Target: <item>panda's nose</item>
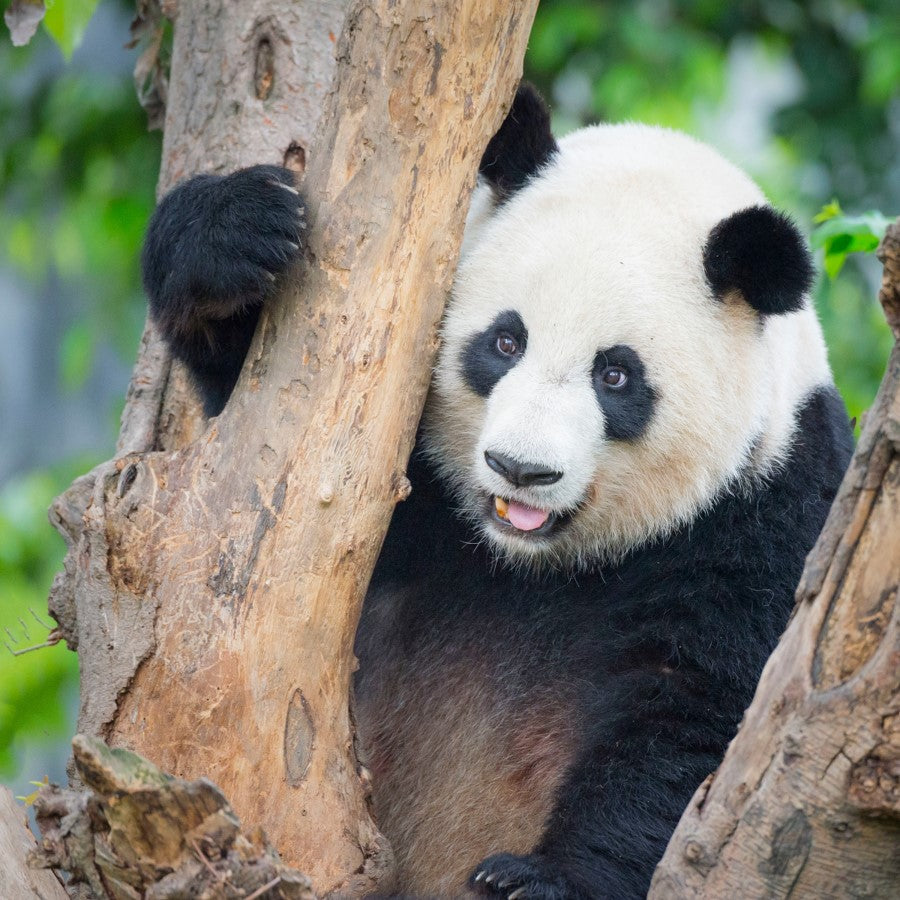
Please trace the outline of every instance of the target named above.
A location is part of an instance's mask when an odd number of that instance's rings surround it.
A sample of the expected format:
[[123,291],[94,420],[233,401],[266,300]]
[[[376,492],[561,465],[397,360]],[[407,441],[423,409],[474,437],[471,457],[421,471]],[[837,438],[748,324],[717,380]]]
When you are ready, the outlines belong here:
[[516,486],[549,485],[562,479],[563,473],[539,464],[518,461],[497,451],[484,450],[484,457],[488,466]]

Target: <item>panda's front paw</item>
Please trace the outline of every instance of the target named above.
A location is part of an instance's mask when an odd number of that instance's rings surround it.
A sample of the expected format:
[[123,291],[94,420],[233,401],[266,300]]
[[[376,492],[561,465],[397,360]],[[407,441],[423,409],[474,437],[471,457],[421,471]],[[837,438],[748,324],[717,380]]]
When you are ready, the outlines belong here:
[[469,879],[469,888],[479,895],[493,897],[503,897],[507,900],[583,900],[585,895],[573,886],[562,871],[549,860],[537,854],[518,856],[510,854],[497,854],[486,859],[476,867]]
[[[267,290],[266,282],[285,271],[299,255],[305,239],[305,205],[289,170],[277,166],[257,165],[234,173],[224,178],[220,186],[209,222],[211,249],[221,266],[231,267],[231,272],[240,284],[243,270],[241,263],[264,272],[262,287]],[[233,288],[218,275],[217,292],[227,294]],[[254,278],[258,278],[260,273],[254,272]]]
[[300,255],[304,240],[305,206],[290,171],[277,166],[259,165],[224,176],[198,175],[178,187],[159,204],[148,229],[142,260],[144,280],[154,317],[163,327],[164,333],[193,332],[203,321],[224,319],[252,305],[261,303],[276,280]]

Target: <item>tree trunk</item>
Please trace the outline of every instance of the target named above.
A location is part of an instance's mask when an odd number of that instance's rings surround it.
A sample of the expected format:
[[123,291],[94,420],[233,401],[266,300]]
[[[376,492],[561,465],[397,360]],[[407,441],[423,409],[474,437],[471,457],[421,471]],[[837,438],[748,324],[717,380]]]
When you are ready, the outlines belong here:
[[[763,673],[756,695],[718,771],[699,789],[682,818],[655,875],[650,898],[857,898],[897,898],[900,894],[900,603],[900,344],[895,344],[878,396],[866,418],[859,444],[819,541],[807,561],[791,623]],[[879,253],[886,267],[880,297],[896,339],[900,340],[900,220],[888,231]]]
[[[325,98],[333,80],[337,42],[351,0],[245,0],[241,3],[224,0],[195,0],[189,3],[161,0],[162,10],[177,19],[166,96],[163,151],[157,195],[161,197],[178,182],[200,171],[225,173],[260,162],[282,164],[302,175]],[[129,389],[117,447],[118,454],[183,447],[201,434],[207,424],[181,365],[173,361],[148,322]],[[136,78],[142,82],[157,62],[162,30],[158,0],[139,0],[139,33],[151,33],[149,46],[136,65]]]
[[0,786],[0,897],[27,900],[67,900],[68,895],[60,882],[52,872],[35,870],[28,865],[29,856],[36,848],[35,840],[27,825],[24,809],[14,798],[8,788]]
[[[311,223],[306,264],[264,312],[235,393],[222,415],[206,424],[168,371],[168,358],[148,329],[123,420],[119,457],[80,479],[54,506],[53,516],[71,546],[50,602],[66,639],[78,646],[82,676],[79,730],[135,750],[182,778],[210,777],[220,785],[244,822],[263,825],[285,860],[310,874],[317,891],[359,892],[374,887],[386,863],[382,841],[368,814],[363,781],[357,774],[347,702],[353,659],[352,644],[362,599],[393,508],[410,490],[404,474],[437,343],[437,326],[454,267],[467,205],[482,148],[501,121],[516,86],[536,2],[372,0],[353,4],[337,47],[339,65],[306,166],[305,186]],[[293,124],[298,97],[315,98],[302,61],[310,41],[329,41],[323,24],[293,33],[311,9],[333,24],[343,4],[208,0],[178,7],[161,185],[200,169],[223,169],[252,161],[301,160],[310,134]]]

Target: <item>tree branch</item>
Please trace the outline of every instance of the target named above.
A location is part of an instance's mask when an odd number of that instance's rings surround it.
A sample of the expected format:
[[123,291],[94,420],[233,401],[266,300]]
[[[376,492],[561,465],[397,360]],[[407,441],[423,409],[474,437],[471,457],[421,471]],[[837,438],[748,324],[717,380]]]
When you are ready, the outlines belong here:
[[0,898],[38,898],[42,900],[67,900],[68,894],[52,872],[37,871],[28,864],[29,856],[36,848],[35,840],[28,827],[24,810],[15,800],[8,788],[0,786]]

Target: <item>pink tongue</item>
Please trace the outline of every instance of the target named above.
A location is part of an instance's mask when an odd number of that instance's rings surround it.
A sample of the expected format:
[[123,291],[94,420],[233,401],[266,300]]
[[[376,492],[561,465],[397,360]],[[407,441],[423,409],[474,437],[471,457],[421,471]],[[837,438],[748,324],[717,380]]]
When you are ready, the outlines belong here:
[[524,531],[530,531],[540,528],[547,520],[549,516],[548,511],[538,509],[510,500],[508,504],[507,516],[511,524],[518,529]]

